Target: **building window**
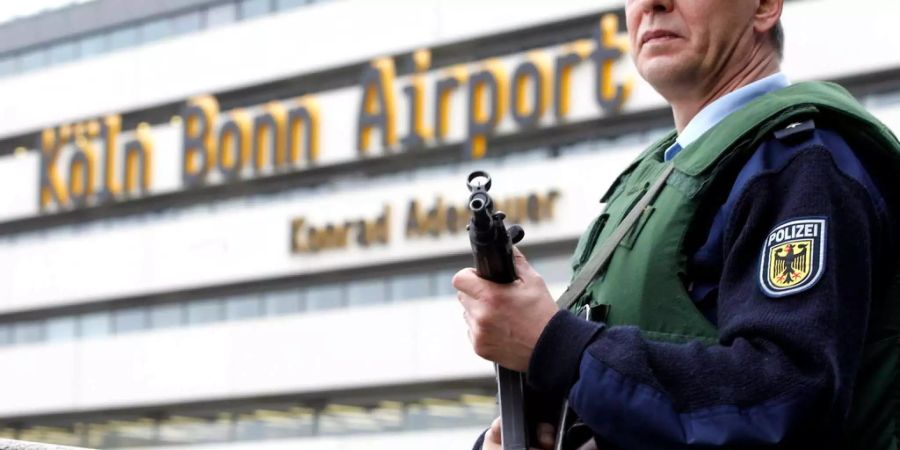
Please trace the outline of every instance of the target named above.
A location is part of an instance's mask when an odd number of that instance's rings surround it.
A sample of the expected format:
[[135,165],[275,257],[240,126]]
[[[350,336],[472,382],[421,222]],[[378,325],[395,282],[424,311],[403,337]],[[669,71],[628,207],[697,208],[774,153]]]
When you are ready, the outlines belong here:
[[172,22],[170,18],[165,18],[151,21],[144,23],[141,27],[141,40],[145,43],[151,42],[163,39],[170,36],[172,33]]
[[49,50],[50,64],[59,64],[75,60],[78,56],[78,47],[76,42],[64,42],[53,45]]
[[340,285],[327,285],[325,286],[318,286],[310,288],[307,292],[307,306],[310,311],[324,310],[342,307],[342,290]]
[[94,441],[90,445],[97,448],[120,448],[152,446],[156,444],[156,422],[152,419],[147,418],[136,420],[124,420],[111,422],[105,430],[100,435],[95,437]]
[[421,274],[412,274],[393,277],[390,282],[391,298],[394,301],[413,300],[426,298],[432,296],[431,279],[431,274],[423,273]]
[[138,28],[133,26],[129,26],[113,30],[109,35],[109,48],[112,50],[116,50],[124,48],[136,46],[139,41],[139,37]]
[[163,445],[209,443],[230,441],[231,428],[231,414],[226,413],[218,414],[211,413],[207,415],[183,415],[175,416],[159,425],[159,443]]
[[444,270],[436,272],[433,276],[434,295],[443,297],[444,296],[455,296],[457,292],[452,285],[452,279],[458,270],[454,270]]
[[234,3],[227,3],[223,4],[212,6],[207,9],[206,18],[206,27],[211,28],[235,22],[237,19],[237,5]]
[[28,71],[38,69],[47,65],[47,55],[45,49],[36,49],[21,54],[19,66],[22,71]]
[[239,320],[259,317],[263,315],[262,302],[259,296],[251,294],[252,295],[246,295],[231,297],[226,300],[225,304],[227,320]]
[[17,70],[16,61],[15,57],[11,55],[0,57],[0,76],[4,76],[13,74]]
[[14,339],[17,344],[26,344],[40,342],[44,340],[44,325],[43,321],[25,321],[16,323],[14,327]]
[[52,443],[56,445],[81,445],[79,436],[75,435],[70,427],[46,426],[44,427],[35,427],[30,429],[22,430],[17,437],[19,439],[34,442],[43,442]]
[[[457,294],[450,281],[458,268],[405,273],[385,278],[378,277],[307,287],[298,287],[247,293],[224,298],[187,300],[144,307],[121,308],[84,314],[76,318],[66,315],[43,318],[39,321],[11,322],[0,326],[0,346],[32,342],[36,340],[63,341],[80,337],[86,338],[139,331],[262,317],[294,314],[309,311],[321,311],[345,307],[355,307],[413,300],[446,299]],[[547,283],[562,283],[570,280],[571,272],[568,255],[534,257],[530,262]]]
[[348,305],[352,307],[376,304],[382,304],[387,302],[387,292],[384,279],[377,279],[362,280],[349,283],[347,291]]
[[107,36],[104,32],[100,34],[93,35],[82,38],[79,43],[79,51],[81,56],[85,57],[97,55],[104,53],[108,51],[107,40]]
[[0,324],[0,346],[4,346],[12,344],[14,342],[13,337],[12,329],[12,325],[8,324]]
[[291,9],[296,7],[303,6],[313,3],[313,0],[276,0],[276,6],[277,10],[281,11]]
[[183,323],[183,312],[181,304],[164,304],[160,305],[156,305],[150,308],[150,327],[154,329],[158,329],[181,326]]
[[210,300],[196,301],[188,303],[187,312],[188,324],[195,325],[217,322],[223,320],[222,302],[217,299]]
[[102,311],[98,312],[85,314],[80,317],[79,331],[81,336],[86,338],[106,336],[110,335],[112,332],[112,322],[111,313],[108,311]]
[[328,436],[354,434],[370,432],[377,430],[377,424],[368,413],[366,408],[360,406],[336,404],[330,404],[321,413],[319,419],[319,434],[323,436]]
[[271,10],[271,0],[242,0],[240,3],[240,15],[241,19],[248,19],[268,14]]
[[172,22],[172,27],[174,35],[179,35],[194,32],[201,29],[201,15],[200,11],[193,11],[185,13],[173,17]]
[[115,311],[113,318],[114,320],[114,329],[117,334],[121,334],[139,331],[146,329],[148,325],[147,309],[143,308],[130,308]]
[[283,315],[299,313],[304,310],[304,303],[303,292],[299,289],[288,289],[286,290],[272,291],[263,294],[264,308],[267,314],[272,315]]
[[77,324],[75,316],[65,316],[63,317],[48,319],[47,322],[46,329],[47,341],[56,342],[74,340],[77,336]]
[[235,432],[234,439],[238,441],[247,441],[286,438],[307,437],[314,435],[315,410],[311,408],[297,407],[283,409],[273,408],[258,409],[237,415],[235,422]]
[[434,390],[430,395],[423,392],[361,401],[356,398],[334,398],[316,406],[293,403],[251,403],[232,409],[175,409],[161,411],[157,418],[141,417],[141,413],[134,411],[115,415],[107,413],[88,418],[81,415],[75,423],[57,419],[16,421],[14,426],[0,427],[0,436],[63,445],[85,445],[92,448],[130,448],[229,442],[254,442],[276,439],[363,434],[480,426],[491,421],[497,414],[495,397],[484,394],[484,390],[447,392]]

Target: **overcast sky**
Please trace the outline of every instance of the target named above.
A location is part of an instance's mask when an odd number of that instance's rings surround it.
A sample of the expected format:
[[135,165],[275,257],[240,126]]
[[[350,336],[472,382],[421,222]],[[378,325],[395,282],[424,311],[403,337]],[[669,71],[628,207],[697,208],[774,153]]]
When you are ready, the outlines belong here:
[[0,22],[5,22],[20,17],[33,15],[45,10],[56,9],[60,7],[75,3],[83,3],[91,0],[0,0]]

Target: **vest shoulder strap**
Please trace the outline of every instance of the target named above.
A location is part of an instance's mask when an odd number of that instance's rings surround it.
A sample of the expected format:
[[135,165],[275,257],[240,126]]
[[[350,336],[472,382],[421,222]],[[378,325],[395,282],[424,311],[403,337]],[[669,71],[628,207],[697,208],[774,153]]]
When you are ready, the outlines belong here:
[[680,173],[695,177],[706,174],[729,152],[739,147],[755,144],[786,124],[808,118],[825,116],[832,119],[827,122],[841,124],[845,130],[879,143],[896,157],[900,157],[900,145],[890,130],[873,116],[847,91],[837,84],[821,82],[802,82],[759,97],[743,108],[730,115],[678,154],[672,161]]
[[618,245],[636,223],[643,213],[645,208],[649,206],[666,183],[674,169],[674,165],[668,165],[654,183],[629,212],[597,252],[580,271],[557,301],[559,309],[569,310],[587,289],[590,284],[602,272]]

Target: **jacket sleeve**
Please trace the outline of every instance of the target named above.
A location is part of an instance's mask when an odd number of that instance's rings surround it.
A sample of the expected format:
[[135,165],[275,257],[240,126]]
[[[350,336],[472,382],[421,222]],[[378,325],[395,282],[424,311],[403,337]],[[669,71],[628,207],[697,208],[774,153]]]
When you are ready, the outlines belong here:
[[[529,364],[528,379],[534,388],[569,396],[571,407],[598,437],[620,448],[662,449],[719,446],[753,448],[801,442],[805,446],[835,438],[847,413],[866,328],[882,219],[872,198],[872,189],[836,165],[834,152],[818,144],[794,150],[783,165],[766,169],[747,182],[737,198],[723,235],[723,272],[718,285],[717,316],[719,338],[716,345],[668,343],[648,340],[635,327],[610,327],[585,321],[567,312],[559,312],[544,330]],[[761,289],[760,260],[765,239],[776,226],[796,218],[824,218],[828,231],[824,240],[822,277],[807,289],[778,299],[768,296]]]
[[485,437],[487,430],[481,434],[476,440],[473,446],[472,450],[482,450]]

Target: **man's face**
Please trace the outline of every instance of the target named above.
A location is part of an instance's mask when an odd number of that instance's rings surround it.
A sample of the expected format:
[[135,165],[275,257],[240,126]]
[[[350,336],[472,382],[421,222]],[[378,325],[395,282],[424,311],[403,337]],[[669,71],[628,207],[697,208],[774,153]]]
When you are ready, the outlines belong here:
[[628,32],[634,60],[640,74],[659,91],[695,85],[718,77],[728,70],[730,65],[746,60],[752,50],[754,17],[758,1],[752,0],[627,0],[626,13]]

